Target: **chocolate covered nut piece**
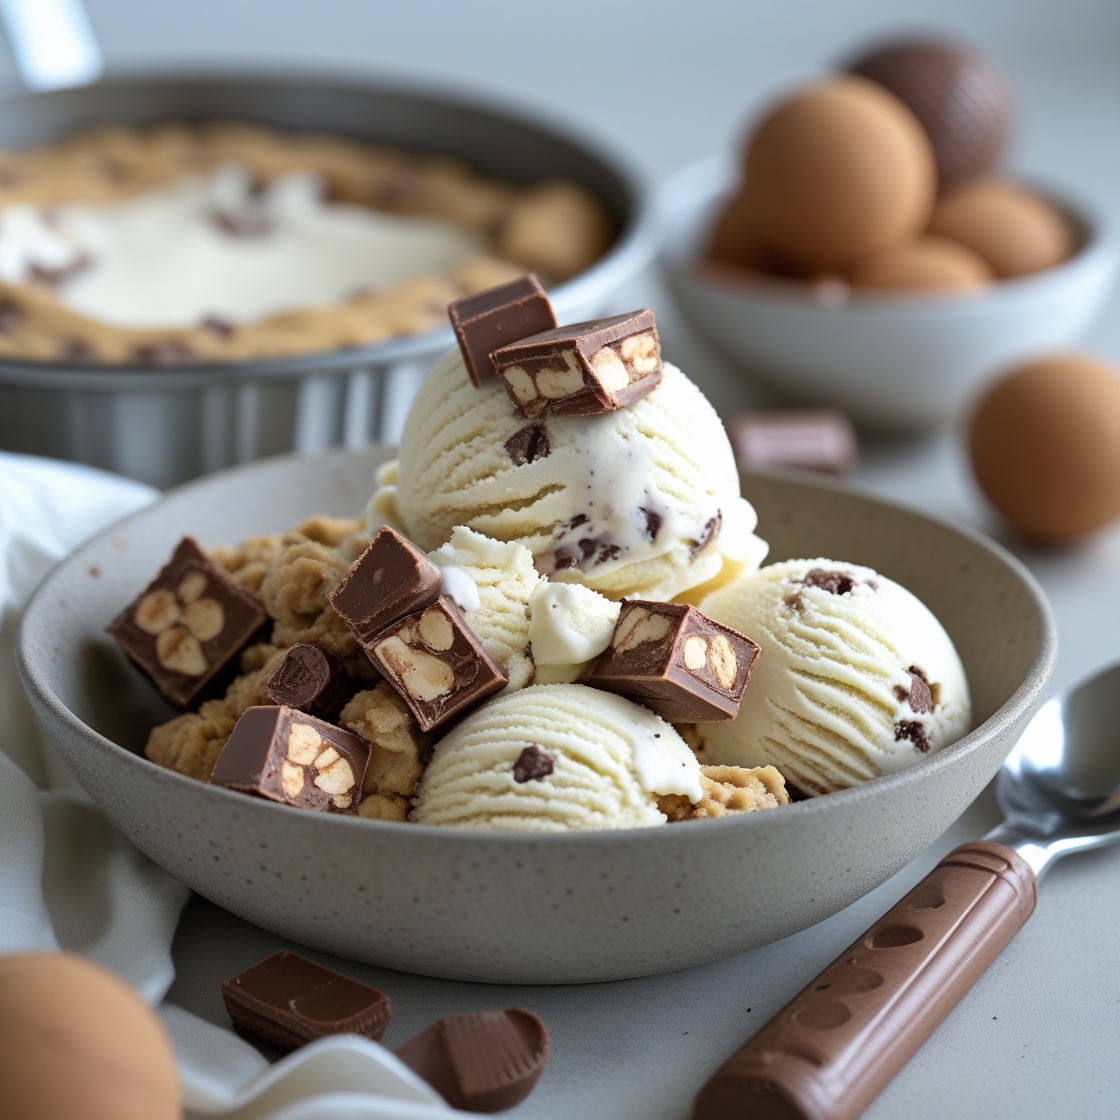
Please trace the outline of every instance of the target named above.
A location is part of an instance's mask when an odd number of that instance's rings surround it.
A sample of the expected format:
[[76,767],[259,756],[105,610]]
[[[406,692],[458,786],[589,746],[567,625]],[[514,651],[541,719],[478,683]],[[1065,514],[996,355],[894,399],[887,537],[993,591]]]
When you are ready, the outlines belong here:
[[363,790],[363,781],[370,754],[370,745],[356,735],[287,706],[262,706],[247,708],[236,724],[209,777],[211,783],[303,808],[338,813],[352,813],[358,808]]
[[383,527],[329,596],[329,602],[361,643],[368,642],[394,623],[434,601],[440,593],[442,578],[440,569],[405,538],[388,527]]
[[415,716],[422,731],[427,732],[502,688],[508,682],[504,672],[487,654],[452,600],[441,595],[431,606],[406,618],[382,633],[365,647],[375,666],[398,692]]
[[515,281],[451,303],[448,307],[448,314],[459,344],[467,371],[476,387],[497,378],[490,356],[492,351],[522,338],[555,328],[557,323],[551,304],[535,275],[530,274]]
[[659,384],[662,374],[660,347],[654,316],[649,309],[618,316],[576,324],[540,333],[494,351],[492,357],[497,373],[520,412],[530,420],[551,416],[591,415],[623,409],[645,396]]
[[737,715],[759,647],[749,638],[709,618],[689,605],[631,600],[623,603],[611,642],[583,683],[631,697],[671,722],[700,722],[732,719]]
[[336,716],[353,691],[353,687],[338,658],[323,646],[312,642],[299,642],[288,649],[283,660],[268,681],[266,688],[268,696],[275,704],[284,705],[329,720]]
[[729,433],[736,458],[741,466],[787,467],[843,476],[852,473],[858,454],[856,437],[851,422],[842,414],[834,411],[800,411],[747,413],[732,420]]
[[382,1038],[392,1015],[391,1001],[384,993],[290,952],[280,951],[226,981],[221,989],[227,1012],[237,1031],[254,1041],[260,1037],[287,1052],[324,1036],[345,1033],[358,1033],[377,1041]]
[[148,586],[106,629],[115,637],[128,657],[148,676],[163,695],[175,704],[186,708],[236,656],[268,619],[257,600],[232,582],[190,537],[183,537],[168,563]]
[[427,1081],[456,1109],[488,1113],[508,1109],[528,1096],[544,1068],[548,1057],[549,1035],[544,1022],[533,1013],[518,1008],[454,1016],[441,1019],[403,1045],[396,1056]]

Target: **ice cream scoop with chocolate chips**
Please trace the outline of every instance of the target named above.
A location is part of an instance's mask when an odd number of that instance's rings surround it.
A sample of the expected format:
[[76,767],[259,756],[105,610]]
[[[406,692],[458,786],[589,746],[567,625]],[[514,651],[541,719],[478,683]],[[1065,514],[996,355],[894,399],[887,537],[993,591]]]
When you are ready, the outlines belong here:
[[971,726],[971,703],[966,675],[951,640],[930,610],[905,588],[870,569],[824,559],[790,561],[765,567],[705,597],[700,608],[713,618],[753,638],[762,648],[738,717],[725,723],[696,725],[704,741],[702,762],[748,766],[777,765],[789,782],[811,796],[846,788],[912,764],[959,739]]

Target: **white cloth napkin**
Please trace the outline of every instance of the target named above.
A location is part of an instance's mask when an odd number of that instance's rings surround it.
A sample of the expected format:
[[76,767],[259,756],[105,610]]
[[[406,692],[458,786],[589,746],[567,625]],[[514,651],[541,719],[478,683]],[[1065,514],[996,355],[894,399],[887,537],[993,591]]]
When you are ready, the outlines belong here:
[[340,1036],[302,1048],[272,1067],[252,1046],[228,1031],[162,1001],[175,975],[169,950],[188,890],[149,861],[88,801],[56,752],[40,733],[17,674],[13,648],[21,612],[39,582],[60,559],[109,524],[156,501],[159,492],[143,485],[82,466],[0,452],[0,953],[61,950],[83,954],[117,973],[156,1006],[176,1048],[187,1116],[257,1120],[443,1120],[458,1113],[383,1046],[357,1036]]

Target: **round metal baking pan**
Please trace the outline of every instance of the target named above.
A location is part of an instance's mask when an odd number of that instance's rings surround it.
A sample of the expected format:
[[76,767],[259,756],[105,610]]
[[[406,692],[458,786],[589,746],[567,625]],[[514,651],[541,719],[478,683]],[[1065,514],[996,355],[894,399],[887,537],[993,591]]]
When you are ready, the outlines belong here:
[[[0,360],[0,448],[85,462],[163,487],[227,466],[286,451],[313,452],[335,445],[357,447],[375,439],[394,441],[419,381],[438,355],[454,342],[449,328],[354,348],[292,358],[191,367],[81,366]],[[238,119],[287,130],[324,130],[353,138],[460,157],[481,172],[520,183],[560,175],[585,185],[607,205],[620,230],[613,246],[591,268],[549,291],[559,317],[569,321],[602,313],[611,294],[647,264],[658,248],[653,215],[642,180],[617,157],[592,142],[500,107],[408,87],[338,77],[207,74],[107,80],[85,88],[15,96],[0,103],[0,147],[17,148],[48,142],[75,130],[109,124],[145,125],[164,120]]]

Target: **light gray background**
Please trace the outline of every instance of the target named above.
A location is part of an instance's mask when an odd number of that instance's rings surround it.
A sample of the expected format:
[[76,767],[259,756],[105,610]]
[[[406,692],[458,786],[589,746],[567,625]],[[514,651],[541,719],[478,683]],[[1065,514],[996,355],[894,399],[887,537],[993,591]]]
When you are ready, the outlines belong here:
[[[937,29],[962,35],[997,58],[1017,88],[1021,117],[1012,160],[1019,171],[1070,187],[1120,225],[1120,2],[1116,0],[946,0],[936,3],[813,0],[638,2],[631,0],[410,0],[394,3],[347,0],[86,0],[111,71],[220,64],[393,75],[491,95],[598,133],[622,147],[653,180],[740,138],[750,114],[779,89],[813,77],[868,38],[900,29]],[[988,792],[935,848],[850,910],[796,937],[726,962],[661,978],[567,989],[506,989],[433,981],[335,961],[391,993],[397,1013],[385,1042],[397,1045],[439,1015],[518,1003],[541,1012],[554,1032],[553,1058],[538,1088],[515,1116],[685,1118],[695,1092],[714,1068],[953,845],[992,826],[996,810]],[[1116,1116],[1120,1095],[1120,850],[1083,856],[1059,866],[1044,886],[1032,921],[867,1114],[876,1118]],[[981,526],[1008,542],[1042,580],[1059,615],[1062,649],[1055,685],[1060,688],[1120,656],[1120,530],[1112,529],[1078,550],[1036,551],[1015,546],[975,492],[954,431],[917,441],[864,443],[860,480],[894,498]],[[174,1001],[225,1026],[218,990],[221,980],[281,945],[279,940],[196,899],[188,909],[177,940]],[[727,414],[756,399],[749,386],[682,326],[654,278],[647,275],[619,300],[656,307],[669,352]],[[1120,304],[1115,302],[1087,342],[1120,359]],[[9,60],[0,57],[0,81],[15,81]]]

